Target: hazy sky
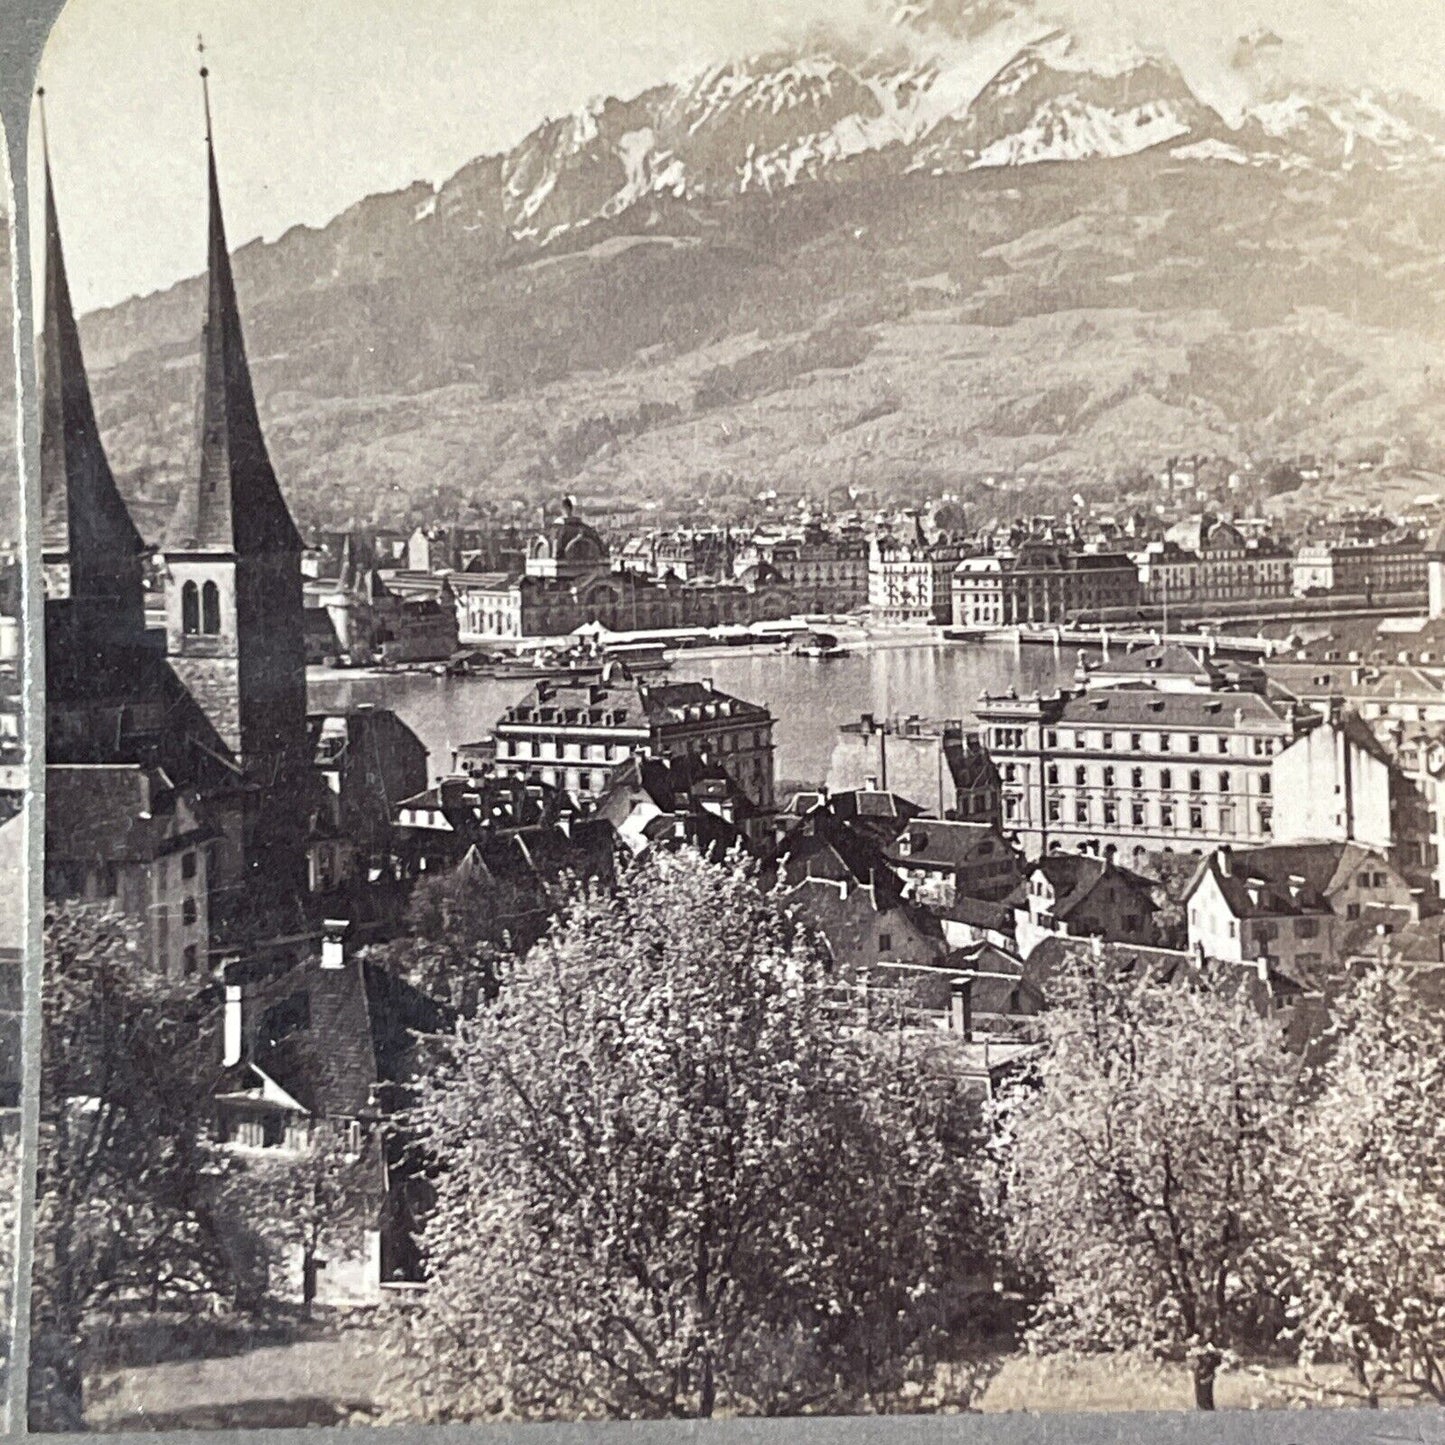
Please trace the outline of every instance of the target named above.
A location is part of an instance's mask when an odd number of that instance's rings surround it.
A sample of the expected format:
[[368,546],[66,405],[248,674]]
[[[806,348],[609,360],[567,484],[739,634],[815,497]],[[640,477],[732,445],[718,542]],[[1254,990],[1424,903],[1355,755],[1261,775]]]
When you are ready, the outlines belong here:
[[[260,234],[271,239],[296,223],[321,224],[366,194],[422,179],[439,183],[475,155],[508,147],[540,121],[603,94],[627,94],[705,63],[765,47],[813,19],[888,13],[888,0],[264,0],[71,0],[54,31],[42,65],[58,199],[76,303],[83,310],[158,288],[203,269],[204,136],[195,44],[198,31],[205,35],[223,191],[233,247]],[[1238,34],[1262,23],[1278,30],[1317,71],[1344,79],[1406,84],[1445,104],[1445,0],[1042,0],[1039,7],[1100,34],[1127,32],[1168,47],[1206,83]]]

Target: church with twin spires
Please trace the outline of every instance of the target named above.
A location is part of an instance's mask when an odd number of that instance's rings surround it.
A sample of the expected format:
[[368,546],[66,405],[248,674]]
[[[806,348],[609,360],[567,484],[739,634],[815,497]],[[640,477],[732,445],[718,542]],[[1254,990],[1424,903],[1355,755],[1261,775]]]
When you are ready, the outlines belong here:
[[139,922],[153,963],[174,977],[202,974],[215,938],[294,931],[306,909],[308,838],[317,823],[319,785],[308,740],[301,561],[302,543],[272,467],[257,411],[225,233],[207,94],[208,280],[202,347],[199,455],[159,543],[165,606],[164,630],[148,628],[143,586],[147,549],[115,481],[99,432],[65,269],[48,149],[45,155],[45,278],[42,353],[41,474],[47,701],[46,892],[49,899],[110,900]]

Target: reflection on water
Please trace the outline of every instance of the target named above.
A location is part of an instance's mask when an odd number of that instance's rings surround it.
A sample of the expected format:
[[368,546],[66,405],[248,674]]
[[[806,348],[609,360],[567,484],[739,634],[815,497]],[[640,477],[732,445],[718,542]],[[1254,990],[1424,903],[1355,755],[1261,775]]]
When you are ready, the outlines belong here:
[[[1050,689],[1072,675],[1077,655],[1036,646],[1017,649],[1007,644],[953,644],[940,642],[876,647],[826,662],[773,653],[678,656],[667,679],[710,678],[720,690],[769,706],[775,720],[778,779],[820,782],[825,778],[839,725],[863,714],[971,718],[980,693],[1015,686],[1022,693]],[[438,678],[423,674],[377,677],[312,674],[309,685],[310,705],[317,709],[369,702],[393,708],[415,730],[430,751],[433,775],[448,769],[455,746],[484,737],[504,710],[531,690],[527,681]]]

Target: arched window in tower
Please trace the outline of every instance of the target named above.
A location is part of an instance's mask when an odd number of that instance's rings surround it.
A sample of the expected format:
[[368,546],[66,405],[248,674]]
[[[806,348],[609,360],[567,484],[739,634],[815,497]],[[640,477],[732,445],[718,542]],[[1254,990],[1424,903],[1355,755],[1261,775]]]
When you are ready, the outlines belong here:
[[202,631],[209,636],[219,634],[221,627],[219,590],[215,581],[206,581],[202,590]]
[[199,591],[195,582],[189,580],[183,584],[181,599],[182,621],[182,630],[185,635],[193,635],[200,631],[200,618]]

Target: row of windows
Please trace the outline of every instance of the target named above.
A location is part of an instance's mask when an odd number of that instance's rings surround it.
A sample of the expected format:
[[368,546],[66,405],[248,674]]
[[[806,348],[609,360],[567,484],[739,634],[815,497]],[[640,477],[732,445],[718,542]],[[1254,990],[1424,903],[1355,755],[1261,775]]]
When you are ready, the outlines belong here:
[[[528,759],[585,762],[614,762],[630,757],[639,743],[599,743],[561,742],[554,739],[512,739],[497,737],[497,758]],[[701,746],[722,753],[739,752],[761,748],[763,734],[756,732],[750,734],[733,731],[700,739]]]
[[[1111,730],[1063,730],[1049,727],[1044,734],[1045,751],[1058,751],[1062,748],[1093,752],[1129,751],[1134,752],[1156,751],[1161,753],[1178,752],[1224,756],[1240,755],[1262,757],[1272,756],[1276,749],[1276,738],[1267,736],[1241,737],[1237,748],[1231,735],[1168,732],[1148,733],[1140,731],[1122,733]],[[999,726],[990,730],[991,746],[1001,751],[1019,750],[1025,747],[1026,734],[1024,728]]]
[[[607,787],[610,776],[609,770],[546,767],[538,769],[517,769],[520,776],[536,776],[547,785],[560,788],[575,794],[599,794]],[[762,760],[753,758],[744,760],[730,771],[741,782],[759,786],[767,779],[767,770]]]
[[[1125,806],[1106,800],[1097,810],[1090,799],[1077,799],[1073,807],[1073,823],[1083,826],[1093,826],[1096,820],[1104,827],[1119,826],[1127,815],[1128,826],[1137,828],[1184,829],[1196,833],[1212,832],[1227,836],[1235,835],[1241,822],[1248,828],[1249,816],[1248,811],[1242,813],[1232,804],[1220,804],[1212,811],[1200,802],[1177,807],[1174,803],[1160,803],[1156,808],[1138,801]],[[1255,812],[1255,832],[1268,836],[1272,827],[1272,811],[1268,804],[1260,804]],[[1047,805],[1048,822],[1061,823],[1064,819],[1064,806],[1060,800],[1050,800]]]
[[[1223,770],[1211,775],[1198,768],[1180,774],[1179,786],[1191,793],[1202,793],[1210,783],[1219,794],[1229,794],[1235,791],[1234,774]],[[1098,780],[1097,785],[1107,789],[1117,787],[1125,769],[1105,765],[1094,770]],[[1173,768],[1159,768],[1153,786],[1160,791],[1173,791],[1177,785]],[[1140,766],[1128,769],[1128,786],[1136,791],[1146,788],[1146,770]],[[1080,788],[1090,786],[1090,768],[1081,764],[1073,767],[1073,784]],[[1059,764],[1051,763],[1046,766],[1046,782],[1051,786],[1060,786],[1065,771]],[[1006,762],[1000,771],[1004,782],[1018,782],[1018,765]],[[1259,792],[1267,796],[1272,792],[1272,776],[1262,771],[1259,775]]]
[[619,761],[631,755],[632,748],[625,744],[615,743],[608,744],[594,743],[585,745],[578,743],[559,743],[553,740],[540,740],[535,743],[528,739],[509,740],[498,737],[497,742],[497,754],[499,758],[528,759],[532,758],[603,762]]
[[[1259,803],[1252,812],[1244,805],[1220,803],[1212,808],[1199,801],[1181,805],[1170,801],[1160,802],[1103,800],[1101,804],[1087,798],[1075,798],[1070,807],[1062,799],[1052,798],[1046,801],[1046,821],[1060,826],[1066,822],[1079,826],[1153,828],[1234,836],[1242,829],[1267,837],[1272,831],[1272,806],[1266,803]],[[1012,796],[1004,796],[1004,821],[1018,821],[1021,815],[1021,800]]]

